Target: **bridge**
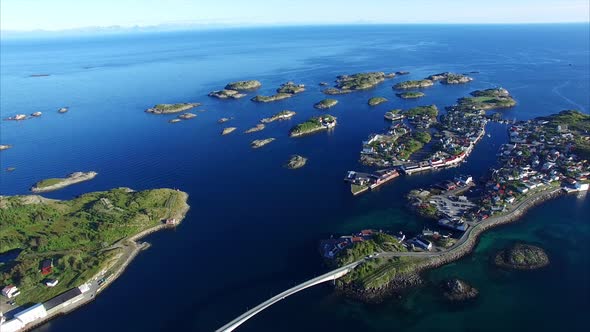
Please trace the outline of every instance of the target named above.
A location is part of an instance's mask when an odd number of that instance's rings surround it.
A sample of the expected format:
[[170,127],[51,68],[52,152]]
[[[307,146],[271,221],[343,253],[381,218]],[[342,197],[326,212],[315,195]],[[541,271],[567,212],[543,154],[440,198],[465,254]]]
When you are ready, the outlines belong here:
[[232,331],[252,317],[265,309],[289,296],[305,289],[316,285],[322,283],[335,280],[345,275],[351,271],[362,262],[365,260],[362,259],[312,279],[300,284],[281,293],[269,299],[241,315],[215,331],[218,332],[228,332]]

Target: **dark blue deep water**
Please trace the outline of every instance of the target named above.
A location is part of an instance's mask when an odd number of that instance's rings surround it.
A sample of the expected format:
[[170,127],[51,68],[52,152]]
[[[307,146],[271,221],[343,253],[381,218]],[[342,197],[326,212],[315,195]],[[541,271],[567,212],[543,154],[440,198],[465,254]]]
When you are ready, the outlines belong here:
[[[480,176],[493,164],[498,146],[506,141],[505,126],[490,123],[487,136],[461,168],[397,179],[379,191],[353,198],[341,180],[348,169],[359,169],[358,158],[363,138],[386,127],[383,117],[385,110],[434,103],[442,108],[475,89],[502,86],[510,90],[520,104],[504,113],[506,118],[526,119],[572,108],[590,112],[590,53],[588,24],[572,25],[466,26],[382,26],[285,28],[151,34],[84,38],[1,41],[1,118],[20,113],[45,112],[41,118],[20,122],[0,122],[0,144],[11,144],[14,148],[1,152],[0,194],[27,194],[30,186],[40,179],[95,169],[99,174],[94,180],[45,195],[51,198],[68,199],[82,193],[124,186],[140,190],[159,187],[179,188],[189,193],[191,209],[180,228],[148,237],[153,246],[135,260],[125,274],[91,304],[40,327],[37,331],[212,331],[277,292],[326,271],[316,250],[319,239],[369,227],[416,232],[428,224],[404,209],[404,193],[462,172]],[[589,230],[590,200],[568,195],[531,210],[520,222],[490,231],[482,239],[473,255],[424,275],[427,285],[379,305],[364,305],[335,295],[328,284],[308,289],[264,311],[240,327],[238,331],[547,331],[584,329],[590,304]],[[337,75],[374,70],[412,72],[402,79],[415,79],[443,71],[480,72],[470,85],[432,87],[421,101],[401,101],[390,88],[400,77],[369,91],[335,97],[341,102],[330,112],[340,119],[335,131],[297,139],[287,137],[289,127],[317,113],[311,105],[323,98],[318,82],[332,82]],[[262,94],[271,94],[280,83],[291,80],[308,85],[308,91],[289,100],[259,105],[248,100],[217,101],[205,94],[238,79],[259,79],[263,82]],[[496,249],[517,240],[538,244],[546,248],[553,262],[547,269],[530,272],[506,272],[495,269],[488,260]],[[480,289],[480,299],[466,306],[451,306],[443,302],[433,285],[448,276],[463,277]],[[169,125],[170,116],[149,115],[142,111],[155,103],[202,102],[206,111],[193,120]],[[292,121],[270,124],[263,132],[247,135],[241,133],[261,119],[285,108],[298,112]],[[310,158],[307,167],[293,171],[281,167],[294,152]],[[222,138],[218,118],[231,116],[238,131]],[[248,146],[253,138],[277,137],[276,141],[257,151]],[[367,98],[384,95],[391,101],[375,108],[367,107]],[[71,108],[68,114],[56,114],[62,105]],[[51,76],[33,78],[32,73]]]

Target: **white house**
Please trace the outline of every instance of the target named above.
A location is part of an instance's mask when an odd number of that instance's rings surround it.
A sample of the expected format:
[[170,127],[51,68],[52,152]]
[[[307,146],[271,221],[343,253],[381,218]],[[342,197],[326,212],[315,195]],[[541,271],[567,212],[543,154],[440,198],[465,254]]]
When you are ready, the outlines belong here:
[[580,191],[585,191],[589,190],[589,184],[587,183],[582,183],[578,182],[575,184],[575,188]]
[[56,279],[48,279],[45,283],[46,286],[49,287],[54,287],[58,284],[58,280]]
[[16,286],[12,285],[8,285],[2,289],[2,295],[6,296],[8,298],[12,298],[20,294],[20,292]]

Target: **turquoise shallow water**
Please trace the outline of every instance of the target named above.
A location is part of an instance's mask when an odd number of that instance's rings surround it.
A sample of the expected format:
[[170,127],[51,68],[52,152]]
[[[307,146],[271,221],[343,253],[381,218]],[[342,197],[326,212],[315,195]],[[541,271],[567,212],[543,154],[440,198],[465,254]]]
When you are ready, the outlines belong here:
[[[494,161],[499,144],[506,141],[505,126],[489,123],[486,136],[461,168],[397,179],[377,192],[353,198],[341,180],[348,169],[364,169],[357,162],[363,138],[386,127],[382,114],[389,109],[434,103],[442,108],[475,89],[503,86],[511,91],[520,105],[504,112],[507,118],[526,119],[571,108],[590,111],[590,51],[588,25],[526,25],[518,26],[418,26],[312,27],[236,30],[34,40],[3,40],[0,49],[0,116],[43,111],[44,117],[23,122],[0,122],[0,143],[15,146],[0,154],[1,167],[17,167],[13,173],[0,172],[0,194],[25,194],[35,181],[80,170],[95,170],[100,173],[94,180],[46,195],[64,200],[85,192],[123,186],[139,189],[158,187],[180,188],[190,194],[191,211],[177,231],[157,233],[147,239],[154,245],[135,260],[125,274],[93,303],[41,327],[38,331],[211,331],[274,294],[325,271],[316,249],[320,239],[369,227],[417,232],[429,224],[404,209],[404,193],[465,172],[480,177]],[[582,329],[589,306],[588,200],[569,197],[549,202],[530,211],[521,222],[486,233],[472,256],[426,274],[426,286],[379,305],[364,305],[334,295],[329,284],[309,289],[268,309],[241,327],[238,331],[315,331],[333,329],[344,331],[460,331]],[[467,86],[439,86],[426,90],[427,96],[418,102],[397,99],[391,87],[399,77],[372,90],[336,97],[341,102],[330,112],[340,119],[335,131],[298,139],[287,138],[290,126],[319,112],[311,106],[323,98],[318,82],[332,82],[337,75],[372,70],[412,72],[402,79],[417,79],[441,71],[478,72]],[[253,78],[263,81],[262,94],[270,94],[281,83],[291,80],[308,85],[307,92],[285,101],[261,105],[245,99],[227,102],[209,99],[205,94],[234,80]],[[518,239],[546,247],[553,263],[545,270],[527,273],[498,271],[487,261],[495,250]],[[481,297],[471,304],[450,306],[442,302],[434,285],[447,276],[463,277],[480,289]],[[166,123],[171,117],[146,114],[142,111],[158,102],[202,102],[205,110],[195,119],[174,125]],[[262,119],[285,108],[298,112],[293,120],[269,125],[264,131],[248,136],[240,133]],[[310,158],[305,168],[292,172],[281,167],[294,152]],[[230,124],[239,128],[235,134],[221,137],[220,117],[235,117]],[[249,140],[274,136],[278,140],[257,151],[249,149]],[[371,96],[385,96],[391,101],[372,109],[366,103]],[[58,116],[56,109],[69,105],[70,113]],[[29,75],[41,73],[52,76],[32,79]]]

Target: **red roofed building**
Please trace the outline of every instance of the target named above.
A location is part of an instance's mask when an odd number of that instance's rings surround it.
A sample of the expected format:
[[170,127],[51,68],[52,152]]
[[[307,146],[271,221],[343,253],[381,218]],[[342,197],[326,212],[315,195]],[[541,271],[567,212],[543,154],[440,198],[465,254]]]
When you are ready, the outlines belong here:
[[352,237],[352,242],[355,243],[364,241],[365,240],[361,237]]
[[41,264],[41,273],[44,275],[50,274],[52,271],[53,264],[52,260],[48,259],[44,260],[43,260]]
[[367,229],[368,230],[363,230],[360,232],[362,236],[368,236],[373,235],[374,231],[373,233],[373,230]]

